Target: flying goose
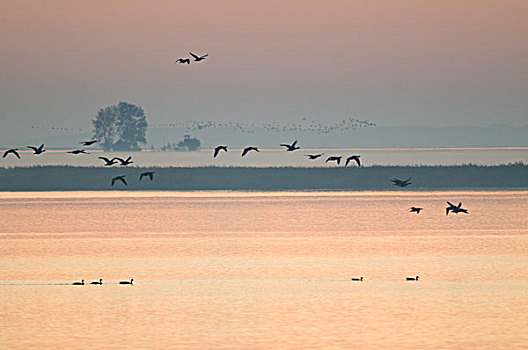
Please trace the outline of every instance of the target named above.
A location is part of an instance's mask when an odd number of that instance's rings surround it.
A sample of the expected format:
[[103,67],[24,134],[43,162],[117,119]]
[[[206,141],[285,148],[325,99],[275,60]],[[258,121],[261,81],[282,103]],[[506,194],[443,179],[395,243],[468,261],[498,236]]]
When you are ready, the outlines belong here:
[[322,156],[323,155],[325,154],[323,153],[319,154],[306,154],[305,156],[309,157],[308,158],[308,159],[313,160],[314,160]]
[[117,182],[115,181],[121,181],[126,187],[127,185],[127,183],[125,179],[126,176],[124,175],[119,175],[121,176],[117,176],[113,178],[112,178],[111,182],[111,186],[115,186],[113,185]]
[[359,160],[360,156],[361,155],[353,155],[349,157],[346,160],[345,167],[348,166],[349,162],[353,160],[357,163],[359,167],[361,166],[360,159]]
[[258,149],[258,147],[249,146],[245,148],[244,147],[243,153],[242,151],[241,157],[244,157],[248,152],[252,151],[261,152]]
[[75,155],[82,154],[90,154],[84,150],[80,149],[82,150],[76,149],[78,150],[69,151],[66,153],[70,153]]
[[297,141],[296,139],[291,145],[287,144],[281,144],[279,145],[287,148],[286,151],[294,151],[298,149],[300,149],[300,147],[296,147]]
[[330,156],[330,158],[329,156],[325,162],[326,163],[330,161],[336,161],[339,166],[342,156]]
[[97,158],[104,160],[102,161],[105,161],[105,166],[111,166],[117,163],[118,162],[115,157],[111,159],[109,159],[105,157],[104,157],[101,156]]
[[451,211],[456,214],[457,214],[460,212],[462,212],[468,214],[468,210],[461,207],[462,203],[460,201],[458,205],[459,206],[456,206],[450,202],[448,200],[447,203],[450,206],[446,208],[446,217],[449,213],[449,211]]
[[176,60],[175,63],[186,64],[190,64],[190,59],[188,58],[180,58]]
[[129,281],[120,281],[119,284],[130,285],[132,285],[134,280],[132,279]]
[[213,157],[216,158],[219,152],[222,150],[226,152],[228,151],[228,146],[222,145],[217,146],[214,150],[214,154]]
[[42,153],[46,151],[45,149],[44,151],[44,144],[42,144],[38,147],[32,146],[26,146],[31,149],[32,149],[34,153],[33,154],[37,155]]
[[80,142],[83,146],[89,146],[96,143],[100,141],[101,140],[92,140],[88,141],[84,141]]
[[153,178],[155,173],[154,171],[150,171],[148,172],[144,172],[140,174],[139,182],[140,181],[141,181],[143,177],[144,177],[148,176],[152,182],[153,180]]
[[391,180],[395,186],[404,187],[409,186],[407,185],[413,184],[410,182],[411,178],[409,178],[406,180],[402,180],[395,178]]
[[126,166],[133,163],[133,161],[131,161],[132,157],[133,156],[130,156],[125,160],[119,157],[116,157],[114,158],[120,162],[122,166]]
[[81,282],[73,282],[72,285],[84,285],[85,283],[84,284],[84,280],[83,278]]
[[3,155],[2,158],[4,158],[10,154],[10,153],[15,155],[19,160],[20,158],[20,156],[18,152],[16,151],[19,149],[8,149],[10,150],[6,150]]
[[89,284],[93,285],[102,285],[102,279],[98,280],[100,281],[94,281]]
[[416,212],[418,215],[420,212],[423,208],[418,207],[414,207],[414,206],[410,208],[410,212]]
[[209,55],[207,54],[206,54],[202,56],[198,56],[194,54],[191,52],[189,52],[191,56],[193,56],[195,62],[198,62],[203,60]]

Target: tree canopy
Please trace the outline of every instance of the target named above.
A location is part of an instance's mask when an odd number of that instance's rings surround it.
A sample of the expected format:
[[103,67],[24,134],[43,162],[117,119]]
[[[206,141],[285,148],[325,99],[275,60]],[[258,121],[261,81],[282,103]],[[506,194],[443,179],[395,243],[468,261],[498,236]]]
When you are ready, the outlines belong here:
[[92,120],[94,131],[94,138],[99,139],[102,146],[105,151],[116,150],[140,150],[139,143],[146,143],[146,130],[148,125],[144,111],[141,107],[125,102],[120,102],[119,104],[102,108],[98,111],[96,118]]

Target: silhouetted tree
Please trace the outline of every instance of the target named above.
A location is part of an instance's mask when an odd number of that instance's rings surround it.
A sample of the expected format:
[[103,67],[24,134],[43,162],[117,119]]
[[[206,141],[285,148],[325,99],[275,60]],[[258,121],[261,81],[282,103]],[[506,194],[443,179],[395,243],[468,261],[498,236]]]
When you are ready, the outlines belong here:
[[146,130],[148,125],[144,111],[141,107],[125,102],[121,102],[117,105],[111,106],[99,109],[96,118],[92,121],[94,129],[94,138],[101,140],[102,147],[105,151],[116,150],[130,150],[139,149],[139,143],[146,143]]

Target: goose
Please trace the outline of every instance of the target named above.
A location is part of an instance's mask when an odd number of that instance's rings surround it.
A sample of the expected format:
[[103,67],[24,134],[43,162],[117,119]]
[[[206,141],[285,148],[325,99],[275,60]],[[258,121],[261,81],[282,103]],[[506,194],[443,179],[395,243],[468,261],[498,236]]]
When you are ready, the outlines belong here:
[[132,285],[134,280],[134,279],[129,280],[131,281],[120,281],[119,284],[128,285]]
[[363,277],[358,277],[360,278],[351,278],[352,281],[363,281]]
[[192,56],[193,56],[195,62],[198,62],[203,60],[209,55],[207,54],[206,54],[202,56],[198,56],[194,54],[191,52],[188,53]]
[[296,147],[297,141],[296,139],[291,145],[287,144],[280,144],[280,146],[286,147],[286,151],[294,151],[298,149],[300,149],[300,147]]
[[340,156],[330,156],[330,158],[329,156],[325,162],[326,163],[330,161],[336,161],[339,166],[342,157]]
[[3,155],[2,158],[4,158],[10,154],[10,153],[15,155],[19,160],[20,158],[20,156],[18,152],[16,151],[19,149],[8,149],[10,150],[6,150]]
[[176,60],[175,63],[186,64],[190,64],[190,59],[188,58],[180,58]]
[[357,163],[359,167],[361,166],[360,159],[359,160],[360,156],[358,155],[353,155],[349,157],[346,160],[345,167],[348,166],[349,162],[353,160]]
[[249,146],[250,147],[246,147],[243,151],[241,155],[241,157],[244,157],[248,152],[253,151],[260,152],[257,147]]
[[102,279],[99,279],[99,281],[93,281],[89,284],[94,285],[102,285]]
[[418,207],[414,207],[414,206],[410,208],[410,212],[416,212],[418,215],[420,212],[423,208]]
[[155,173],[154,171],[150,171],[148,172],[144,172],[140,174],[139,182],[140,181],[141,181],[143,177],[144,177],[148,176],[152,182],[153,180],[153,178]]
[[460,201],[458,205],[459,206],[456,206],[450,202],[448,200],[447,203],[450,206],[446,208],[446,217],[449,213],[449,211],[451,211],[456,214],[457,214],[460,212],[462,212],[468,214],[468,210],[461,207],[462,203]]
[[228,151],[228,146],[222,145],[217,146],[214,150],[214,154],[213,157],[216,158],[219,152],[222,150],[226,152]]
[[82,150],[76,149],[78,150],[69,151],[66,153],[70,153],[75,155],[82,154],[90,154],[84,150],[80,149]]
[[117,182],[115,181],[121,181],[126,187],[127,185],[127,183],[125,179],[126,176],[124,175],[119,175],[121,176],[117,176],[113,178],[112,178],[111,182],[111,186],[115,186],[113,185]]
[[409,186],[407,185],[413,184],[410,182],[411,178],[409,178],[406,180],[402,180],[395,178],[391,180],[395,186],[404,187]]
[[72,285],[84,285],[85,283],[84,284],[84,280],[83,278],[81,282],[73,282]]
[[323,155],[325,154],[323,153],[319,154],[308,154],[304,155],[307,156],[309,160],[314,160],[322,156]]
[[83,146],[89,146],[98,142],[100,141],[98,140],[92,140],[88,141],[84,141],[80,142]]
[[46,150],[42,149],[44,148],[44,144],[42,144],[38,147],[30,146],[26,146],[31,149],[32,149],[34,153],[33,154],[37,155],[42,153],[46,151]]
[[111,159],[109,159],[105,157],[104,157],[101,156],[97,158],[104,160],[102,161],[105,161],[105,166],[111,166],[117,163],[118,162],[115,157]]
[[117,157],[114,158],[117,160],[121,163],[122,166],[126,166],[133,163],[133,161],[131,161],[132,157],[130,156],[125,160],[121,158]]
[[409,281],[417,281],[419,280],[419,276],[415,276],[417,277],[406,277],[406,280]]

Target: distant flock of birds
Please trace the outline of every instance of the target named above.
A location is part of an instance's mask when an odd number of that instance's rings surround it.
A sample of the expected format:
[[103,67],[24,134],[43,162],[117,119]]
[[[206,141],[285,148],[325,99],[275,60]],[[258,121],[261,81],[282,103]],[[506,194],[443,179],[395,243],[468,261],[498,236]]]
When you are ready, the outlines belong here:
[[[72,285],[89,285],[87,284],[94,285],[102,285],[103,283],[103,279],[99,279],[99,281],[93,281],[89,283],[85,283],[85,280],[83,279],[79,282],[73,282]],[[119,284],[122,285],[133,285],[134,278],[129,281],[120,281]]]

